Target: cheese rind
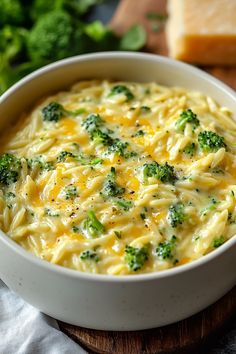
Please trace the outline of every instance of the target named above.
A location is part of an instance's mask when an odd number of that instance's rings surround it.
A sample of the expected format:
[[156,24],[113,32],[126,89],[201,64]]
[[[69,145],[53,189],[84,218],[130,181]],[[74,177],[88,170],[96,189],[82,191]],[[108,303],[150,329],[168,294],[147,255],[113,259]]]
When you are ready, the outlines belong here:
[[236,0],[169,0],[168,4],[169,14],[169,20],[167,26],[167,38],[170,56],[176,59],[198,64],[209,65],[236,65]]

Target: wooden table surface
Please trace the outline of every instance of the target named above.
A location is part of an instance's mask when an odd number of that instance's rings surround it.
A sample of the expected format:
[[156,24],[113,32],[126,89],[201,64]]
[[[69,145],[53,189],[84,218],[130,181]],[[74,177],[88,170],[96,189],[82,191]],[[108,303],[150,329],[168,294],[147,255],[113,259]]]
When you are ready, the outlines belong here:
[[[222,327],[231,317],[236,315],[236,287],[216,303],[200,313],[176,324],[160,328],[145,331],[127,332],[112,332],[96,331],[82,328],[70,325],[60,322],[60,329],[67,334],[80,344],[87,349],[89,353],[110,354],[142,354],[187,353],[197,354],[202,353],[207,354],[211,352],[206,349],[199,349],[199,345],[205,342],[209,335],[215,334],[219,331],[222,331]],[[165,34],[165,26],[160,26],[159,31],[155,32],[152,31],[151,24],[146,15],[151,12],[162,14],[167,14],[166,9],[166,0],[121,0],[119,5],[109,25],[117,32],[121,34],[133,24],[141,23],[146,29],[148,36],[146,51],[163,55],[168,55]],[[212,67],[204,67],[203,69],[223,81],[236,90],[236,68]],[[227,353],[233,354],[233,351],[227,351]]]

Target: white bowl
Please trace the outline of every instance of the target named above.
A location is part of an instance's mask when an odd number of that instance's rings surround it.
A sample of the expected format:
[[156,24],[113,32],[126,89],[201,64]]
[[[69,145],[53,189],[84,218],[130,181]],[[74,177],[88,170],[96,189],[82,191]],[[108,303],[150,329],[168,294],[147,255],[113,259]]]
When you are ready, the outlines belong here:
[[[216,301],[236,284],[236,258],[235,254],[236,244],[236,236],[213,252],[192,263],[158,273],[128,276],[92,275],[50,264],[30,254],[0,231],[0,276],[6,284],[28,302],[38,308],[43,312],[65,322],[90,328],[105,330],[137,330],[166,325],[178,321],[194,314]],[[108,78],[130,80],[141,82],[157,81],[158,83],[171,86],[175,85],[200,91],[211,96],[221,104],[235,111],[236,103],[236,94],[224,84],[205,73],[191,66],[156,55],[114,52],[79,56],[60,61],[36,71],[19,82],[6,92],[0,99],[0,123],[3,130],[6,122],[15,120],[21,113],[29,108],[37,99],[54,91],[59,91],[64,88],[79,80],[89,78]]]

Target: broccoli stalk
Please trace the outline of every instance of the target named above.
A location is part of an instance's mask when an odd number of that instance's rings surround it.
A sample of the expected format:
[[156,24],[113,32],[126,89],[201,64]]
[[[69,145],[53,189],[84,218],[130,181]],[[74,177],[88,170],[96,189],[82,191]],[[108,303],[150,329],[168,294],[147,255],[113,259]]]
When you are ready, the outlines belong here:
[[185,128],[187,123],[189,123],[193,126],[193,130],[194,129],[200,125],[199,119],[198,119],[196,114],[191,111],[193,110],[189,109],[184,111],[180,114],[180,118],[176,121],[175,125],[177,130],[182,131],[184,131]]
[[7,153],[0,156],[0,183],[6,186],[16,182],[18,178],[21,167],[21,163],[19,159],[15,156]]
[[72,116],[76,116],[85,112],[85,110],[83,109],[74,110],[74,111],[67,110],[60,104],[56,102],[52,101],[47,106],[43,107],[42,111],[43,120],[49,122],[58,122],[63,116],[68,115]]
[[105,228],[102,223],[98,220],[95,214],[95,213],[91,210],[87,212],[87,219],[84,221],[83,226],[84,230],[91,236],[93,237],[97,237],[104,233],[105,232]]
[[149,247],[147,246],[140,248],[138,248],[130,246],[126,246],[125,251],[125,260],[129,267],[132,271],[137,271],[141,269],[144,265],[147,260],[148,260],[149,256]]
[[227,147],[224,140],[224,137],[223,137],[212,131],[202,131],[204,132],[200,132],[198,136],[198,142],[200,147],[202,151],[207,152],[211,152],[209,151],[215,152],[221,148],[225,148]]

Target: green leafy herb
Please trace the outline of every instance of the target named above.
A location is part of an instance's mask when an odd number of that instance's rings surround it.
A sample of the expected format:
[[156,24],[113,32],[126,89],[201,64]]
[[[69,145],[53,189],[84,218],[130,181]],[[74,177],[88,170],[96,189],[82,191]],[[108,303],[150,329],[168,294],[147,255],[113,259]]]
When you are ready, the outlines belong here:
[[181,203],[176,203],[178,204],[171,205],[169,209],[168,216],[168,220],[171,226],[174,228],[180,225],[185,221],[187,217],[184,211],[184,205]]
[[130,246],[126,246],[125,251],[125,260],[129,267],[132,271],[137,271],[141,269],[144,265],[147,260],[148,260],[149,256],[149,247],[147,246],[140,248],[138,248]]
[[174,234],[171,239],[169,241],[165,241],[160,243],[159,244],[156,249],[156,252],[159,257],[165,260],[168,259],[172,259],[174,256],[174,252],[176,244],[177,237]]
[[198,140],[201,150],[205,152],[210,152],[210,151],[214,152],[220,149],[221,148],[226,148],[226,145],[223,137],[212,131],[205,131],[198,134]]
[[180,114],[180,118],[176,121],[175,125],[177,130],[182,131],[184,131],[185,128],[187,123],[191,124],[194,130],[196,128],[200,125],[199,119],[198,119],[196,114],[190,109],[187,109]]
[[142,49],[146,43],[147,37],[147,35],[145,29],[140,25],[134,25],[125,33],[121,40],[120,45],[120,49],[123,50],[127,50],[134,51]]
[[83,224],[83,228],[87,231],[89,235],[93,237],[97,237],[104,233],[105,232],[105,228],[102,223],[98,220],[95,214],[92,210],[91,210],[87,212],[87,219],[85,220]]

